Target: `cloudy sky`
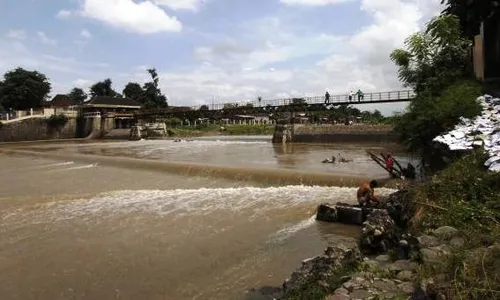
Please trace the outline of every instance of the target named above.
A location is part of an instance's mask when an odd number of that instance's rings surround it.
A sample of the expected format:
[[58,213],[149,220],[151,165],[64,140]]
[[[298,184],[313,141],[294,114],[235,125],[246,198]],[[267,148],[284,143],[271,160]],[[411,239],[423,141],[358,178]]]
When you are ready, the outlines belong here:
[[[342,94],[361,88],[364,92],[398,90],[401,86],[396,77],[395,68],[388,58],[392,49],[401,46],[406,37],[420,28],[440,10],[440,0],[148,0],[0,0],[0,72],[19,66],[44,72],[54,85],[52,94],[67,93],[74,86],[86,89],[94,82],[108,78],[112,79],[116,90],[121,91],[128,81],[144,82],[147,78],[146,68],[156,67],[161,77],[161,86],[171,105],[194,105],[214,102],[243,101],[261,96],[264,100],[292,96],[323,95],[327,88],[331,94]],[[375,106],[363,105],[363,109],[378,108],[385,113],[400,110],[405,106],[392,104]]]

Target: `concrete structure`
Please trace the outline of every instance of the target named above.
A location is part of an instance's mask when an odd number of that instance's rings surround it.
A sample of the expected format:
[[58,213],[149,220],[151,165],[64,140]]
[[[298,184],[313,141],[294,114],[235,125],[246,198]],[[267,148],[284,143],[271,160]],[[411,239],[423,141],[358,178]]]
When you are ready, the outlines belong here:
[[494,14],[482,22],[479,32],[479,34],[474,37],[473,56],[473,60],[474,72],[477,79],[487,82],[494,81],[500,81],[500,17],[498,14]]
[[83,116],[87,118],[92,117],[98,117],[106,119],[113,124],[112,127],[116,129],[129,128],[135,124],[135,120],[134,113],[140,110],[141,104],[130,98],[119,98],[104,96],[96,96],[89,101],[84,103],[80,108]]
[[297,100],[298,98],[279,99],[269,100],[262,100],[258,106],[256,102],[253,106],[246,105],[242,106],[233,105],[230,107],[225,103],[214,104],[201,110],[201,106],[189,108],[183,107],[182,108],[170,107],[162,109],[150,109],[142,110],[137,113],[138,118],[147,120],[162,119],[175,117],[184,120],[188,119],[193,121],[199,118],[208,118],[212,120],[220,120],[227,119],[232,120],[236,115],[249,116],[271,115],[275,113],[292,111],[296,112],[317,111],[324,111],[330,106],[361,104],[407,102],[414,98],[415,93],[409,89],[401,91],[366,93],[362,99],[355,99],[349,100],[349,95],[345,94],[339,95],[331,95],[328,105],[324,103],[324,96],[307,97],[301,98],[300,104]]
[[346,125],[340,124],[336,125],[328,124],[323,125],[303,124],[292,124],[286,123],[286,120],[282,120],[281,124],[277,124],[273,136],[273,143],[327,143],[350,142],[396,142],[399,136],[393,132],[392,126],[388,125],[376,125],[360,124]]

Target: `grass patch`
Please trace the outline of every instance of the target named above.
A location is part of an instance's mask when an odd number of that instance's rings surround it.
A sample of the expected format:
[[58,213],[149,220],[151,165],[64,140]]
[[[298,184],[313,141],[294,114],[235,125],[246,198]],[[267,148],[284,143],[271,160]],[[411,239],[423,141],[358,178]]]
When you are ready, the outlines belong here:
[[436,288],[449,299],[500,299],[500,247],[488,250],[488,246],[500,242],[500,174],[488,171],[483,164],[487,157],[484,152],[478,150],[457,161],[427,181],[413,188],[411,194],[416,207],[412,222],[412,230],[416,233],[426,233],[433,228],[448,225],[459,229],[465,241],[464,248],[454,250],[448,257],[436,263],[422,265],[418,271],[418,279],[433,278],[437,280]]

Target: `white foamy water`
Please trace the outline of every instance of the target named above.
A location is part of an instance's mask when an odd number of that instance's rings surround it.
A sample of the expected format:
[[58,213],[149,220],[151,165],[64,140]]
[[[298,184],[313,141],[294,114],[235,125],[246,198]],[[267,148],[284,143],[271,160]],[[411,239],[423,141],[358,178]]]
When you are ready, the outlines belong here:
[[274,242],[278,242],[282,241],[298,232],[299,231],[307,228],[315,224],[316,220],[316,216],[315,214],[310,217],[296,224],[287,226],[280,230],[275,233],[276,234],[271,235],[270,240]]
[[[182,189],[166,190],[127,190],[104,193],[90,199],[81,199],[46,203],[34,211],[27,207],[18,209],[16,215],[9,212],[3,213],[3,220],[8,219],[21,213],[31,214],[30,218],[22,218],[27,221],[39,223],[78,218],[92,219],[98,216],[104,216],[111,217],[134,213],[145,214],[154,214],[163,216],[175,213],[174,217],[185,215],[208,215],[219,210],[230,211],[236,213],[243,213],[251,219],[267,212],[271,209],[291,207],[302,204],[317,204],[325,202],[335,203],[340,202],[351,202],[355,201],[356,188],[337,187],[285,186],[281,187],[258,188],[254,187]],[[376,191],[380,194],[388,194],[395,191],[391,189],[381,188]],[[307,219],[303,225],[296,225],[298,229],[283,229],[286,231],[293,232],[312,222]]]

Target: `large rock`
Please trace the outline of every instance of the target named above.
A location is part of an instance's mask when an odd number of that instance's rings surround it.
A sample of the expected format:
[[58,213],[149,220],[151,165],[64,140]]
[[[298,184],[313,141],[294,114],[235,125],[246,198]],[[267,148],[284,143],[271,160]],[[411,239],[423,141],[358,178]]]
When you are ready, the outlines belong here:
[[317,209],[316,220],[328,222],[337,222],[337,220],[338,220],[336,207],[329,204],[320,204]]
[[355,268],[361,260],[361,256],[357,248],[337,247],[329,247],[325,250],[325,254],[303,261],[302,265],[299,269],[292,273],[291,277],[283,283],[284,299],[298,295],[306,296],[307,290],[313,291],[322,290],[326,293],[330,293],[339,288],[342,282],[338,280]]
[[345,224],[357,225],[361,225],[363,222],[363,211],[361,207],[355,206],[339,203],[336,205],[337,211],[338,221]]
[[394,193],[393,193],[386,197],[384,197],[380,204],[380,208],[385,208],[397,226],[404,229],[408,228],[410,220],[414,214],[415,207],[414,206],[413,201],[411,201],[410,193],[406,190],[400,190]]
[[399,243],[400,231],[393,220],[385,210],[374,210],[368,217],[366,221],[363,223],[361,235],[359,242],[361,252],[365,254],[376,254],[383,253],[392,248],[397,247]]
[[448,226],[442,226],[433,231],[433,235],[441,239],[450,239],[454,237],[458,236],[459,233],[458,230],[452,227]]

